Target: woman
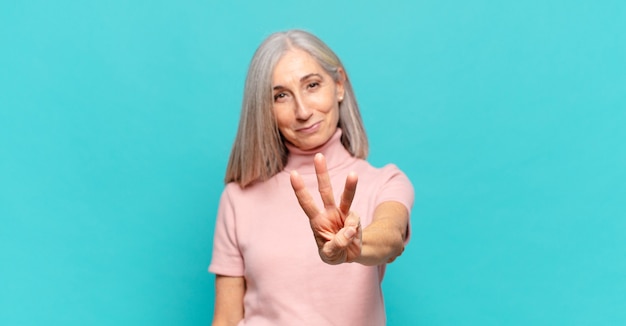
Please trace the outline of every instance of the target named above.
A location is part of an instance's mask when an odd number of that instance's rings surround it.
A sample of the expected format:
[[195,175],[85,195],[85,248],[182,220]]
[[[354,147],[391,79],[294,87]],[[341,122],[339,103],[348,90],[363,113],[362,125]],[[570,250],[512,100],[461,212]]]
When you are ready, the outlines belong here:
[[[216,226],[212,261],[208,271],[216,274],[214,325],[385,325],[385,315],[380,285],[386,265],[402,253],[409,237],[409,214],[413,201],[413,189],[407,177],[393,164],[378,170],[364,161],[369,148],[355,97],[345,69],[336,55],[318,37],[304,31],[293,30],[270,35],[255,52],[247,76],[239,128],[227,168],[225,189],[221,197]],[[313,196],[309,190],[318,189],[320,196]]]

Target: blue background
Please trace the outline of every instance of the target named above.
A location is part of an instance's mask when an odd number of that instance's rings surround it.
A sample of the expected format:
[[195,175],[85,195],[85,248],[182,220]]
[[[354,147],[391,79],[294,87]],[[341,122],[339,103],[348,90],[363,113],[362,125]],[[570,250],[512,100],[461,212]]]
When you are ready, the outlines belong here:
[[315,32],[341,56],[353,81],[371,142],[371,163],[380,166],[393,161],[409,175],[416,189],[412,242],[399,260],[389,266],[384,285],[389,325],[625,325],[626,317],[626,3],[622,1],[379,1],[375,3],[328,1],[305,2],[261,1],[53,1],[2,1],[0,11],[0,325],[207,325],[212,318],[214,277],[205,270],[210,260],[214,219],[229,151],[236,131],[246,68],[256,46],[271,32],[296,27]]

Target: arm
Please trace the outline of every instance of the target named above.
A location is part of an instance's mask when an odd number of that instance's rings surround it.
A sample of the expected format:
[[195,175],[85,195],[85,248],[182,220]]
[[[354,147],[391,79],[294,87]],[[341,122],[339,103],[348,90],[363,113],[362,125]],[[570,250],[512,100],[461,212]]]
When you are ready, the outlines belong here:
[[361,255],[354,261],[364,265],[373,266],[391,262],[401,255],[404,250],[405,242],[407,235],[409,215],[407,208],[401,203],[392,201],[388,201],[382,203],[376,207],[372,223],[363,229]]
[[245,281],[243,277],[233,277],[220,275],[216,275],[215,284],[215,292],[216,290],[214,313],[212,326],[218,326],[237,325],[238,322],[242,320],[244,316],[243,299],[245,291]]

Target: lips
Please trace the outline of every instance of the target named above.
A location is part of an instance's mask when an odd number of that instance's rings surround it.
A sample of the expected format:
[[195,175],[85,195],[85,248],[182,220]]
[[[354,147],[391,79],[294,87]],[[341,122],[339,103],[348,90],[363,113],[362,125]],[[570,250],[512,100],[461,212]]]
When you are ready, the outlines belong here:
[[321,124],[321,120],[320,122],[317,122],[309,126],[298,128],[296,130],[297,132],[302,133],[313,133],[320,129],[319,128]]

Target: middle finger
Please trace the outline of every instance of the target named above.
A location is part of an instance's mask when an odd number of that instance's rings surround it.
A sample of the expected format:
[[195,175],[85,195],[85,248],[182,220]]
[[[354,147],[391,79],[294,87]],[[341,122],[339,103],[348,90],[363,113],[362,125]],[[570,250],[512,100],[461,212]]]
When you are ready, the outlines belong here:
[[314,163],[317,177],[319,193],[320,193],[322,200],[326,209],[335,208],[335,203],[334,196],[330,179],[327,168],[325,157],[321,153],[315,154]]

